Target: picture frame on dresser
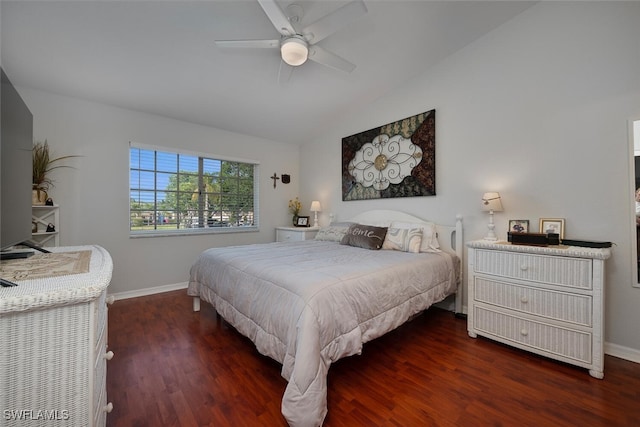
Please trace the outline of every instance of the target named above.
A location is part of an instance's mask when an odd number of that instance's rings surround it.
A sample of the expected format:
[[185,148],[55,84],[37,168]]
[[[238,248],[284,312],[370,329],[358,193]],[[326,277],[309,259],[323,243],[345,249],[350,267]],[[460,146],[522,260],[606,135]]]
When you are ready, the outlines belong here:
[[310,226],[310,222],[309,221],[310,217],[308,216],[298,216],[296,219],[295,226],[298,227],[308,227]]
[[539,218],[539,227],[540,233],[549,234],[551,233],[559,235],[560,239],[564,239],[565,229],[565,218]]
[[516,220],[509,220],[509,231],[513,232],[522,233],[527,233],[529,230],[529,220],[526,220],[518,219]]

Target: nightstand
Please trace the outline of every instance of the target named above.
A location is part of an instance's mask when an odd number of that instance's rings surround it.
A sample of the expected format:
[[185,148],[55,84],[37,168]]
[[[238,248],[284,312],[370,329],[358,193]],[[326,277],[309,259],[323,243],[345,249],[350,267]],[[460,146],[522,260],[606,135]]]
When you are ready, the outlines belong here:
[[276,242],[286,242],[299,241],[310,240],[314,239],[319,229],[320,228],[308,227],[276,227]]
[[604,375],[604,261],[610,257],[610,250],[570,246],[532,246],[480,240],[468,243],[468,334],[474,338],[480,335],[525,350],[588,369],[591,376],[601,379]]

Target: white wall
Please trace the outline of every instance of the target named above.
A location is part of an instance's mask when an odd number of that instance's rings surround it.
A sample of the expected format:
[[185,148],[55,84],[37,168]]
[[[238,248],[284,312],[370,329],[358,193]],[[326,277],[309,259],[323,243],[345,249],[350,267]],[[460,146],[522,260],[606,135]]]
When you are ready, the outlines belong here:
[[[323,205],[322,222],[327,223],[329,211],[344,219],[362,210],[373,208],[395,208],[445,223],[453,223],[455,213],[464,215],[465,241],[485,236],[488,215],[480,210],[480,198],[484,191],[500,191],[505,211],[496,214],[496,233],[506,240],[508,219],[530,219],[531,231],[537,231],[539,217],[560,217],[566,219],[566,238],[613,241],[615,245],[606,271],[606,342],[640,352],[640,289],[631,287],[633,267],[630,252],[636,238],[632,231],[632,194],[629,175],[629,120],[640,119],[640,3],[542,2],[401,87],[341,123],[332,124],[331,132],[305,146],[301,153],[302,196],[320,199]],[[340,174],[341,138],[434,108],[436,112],[436,197],[429,197],[342,202]]]
[[[75,169],[66,168],[54,170],[55,187],[49,193],[60,207],[61,223],[59,228],[62,246],[97,244],[103,246],[110,252],[114,262],[113,280],[109,289],[110,293],[127,292],[164,285],[170,285],[188,281],[189,268],[203,248],[271,241],[275,239],[275,226],[286,225],[290,217],[287,210],[288,200],[298,195],[299,175],[299,147],[232,133],[160,117],[54,95],[24,88],[17,88],[34,116],[34,140],[48,140],[54,156],[73,155],[84,156],[67,162]],[[260,232],[176,237],[130,238],[128,233],[129,215],[128,177],[129,157],[129,141],[234,158],[260,161]],[[290,173],[292,182],[287,185],[279,183],[275,190],[270,177],[274,174]]]

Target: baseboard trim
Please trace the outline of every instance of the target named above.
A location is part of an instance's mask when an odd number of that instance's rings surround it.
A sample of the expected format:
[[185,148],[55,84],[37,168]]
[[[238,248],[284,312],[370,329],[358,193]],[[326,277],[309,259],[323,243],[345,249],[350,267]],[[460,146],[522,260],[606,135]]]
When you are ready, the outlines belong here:
[[[640,363],[640,350],[635,349],[609,343],[605,343],[604,346],[605,354],[627,360],[636,363]],[[606,366],[605,369],[606,372]]]
[[168,292],[176,290],[185,289],[188,287],[188,282],[183,282],[181,283],[171,284],[131,291],[120,292],[118,293],[110,294],[108,295],[114,297],[115,300],[119,300],[139,297]]

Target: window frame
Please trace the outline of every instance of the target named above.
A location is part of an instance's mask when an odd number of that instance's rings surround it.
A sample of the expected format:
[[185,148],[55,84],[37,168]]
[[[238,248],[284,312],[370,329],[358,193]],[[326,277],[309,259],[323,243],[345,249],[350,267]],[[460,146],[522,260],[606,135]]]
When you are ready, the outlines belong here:
[[[129,228],[129,238],[180,236],[212,234],[219,234],[253,232],[259,231],[259,175],[260,163],[255,160],[236,158],[180,149],[130,142],[128,149],[129,166],[128,170]],[[177,223],[175,229],[170,229],[132,230],[132,199],[131,195],[133,191],[152,191],[150,190],[142,189],[138,181],[136,189],[133,187],[132,176],[133,171],[141,171],[137,165],[132,165],[132,149],[154,151],[154,157],[159,153],[172,155],[197,157],[199,166],[198,171],[198,187],[202,186],[203,171],[201,167],[203,160],[210,160],[216,162],[229,162],[253,166],[253,224],[245,226],[228,226],[224,227],[208,226],[189,228],[178,228]],[[156,185],[155,174],[163,173],[155,162],[151,171],[154,175],[154,186],[153,193],[155,202],[157,193],[163,193],[166,189],[158,189]],[[153,210],[156,214],[160,211],[156,204]],[[199,201],[200,210],[203,203]],[[201,211],[197,214],[200,218]]]

